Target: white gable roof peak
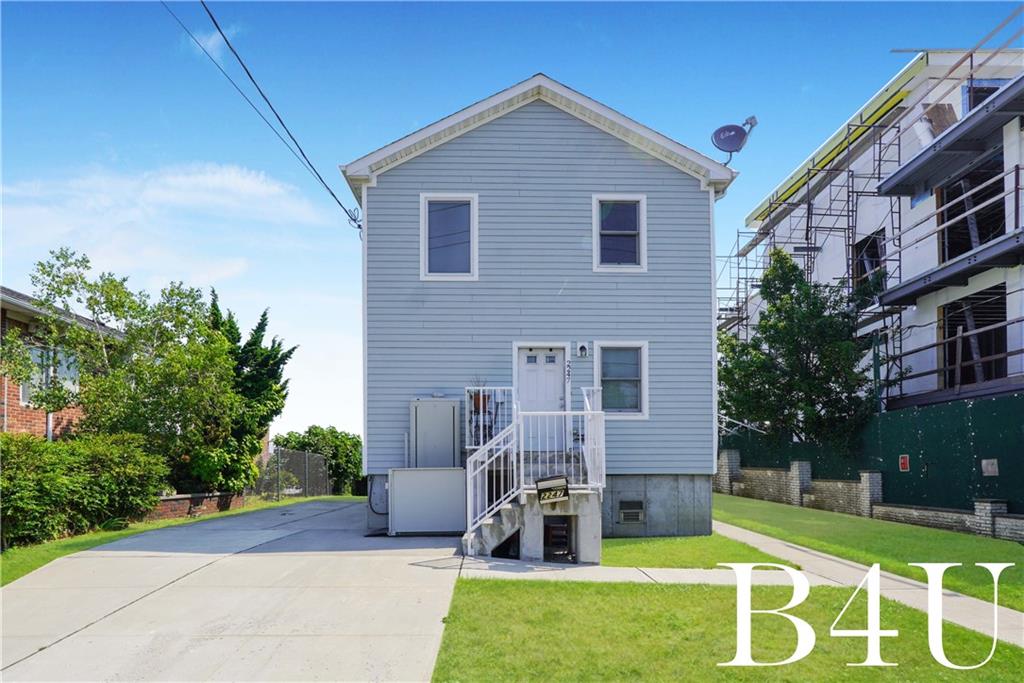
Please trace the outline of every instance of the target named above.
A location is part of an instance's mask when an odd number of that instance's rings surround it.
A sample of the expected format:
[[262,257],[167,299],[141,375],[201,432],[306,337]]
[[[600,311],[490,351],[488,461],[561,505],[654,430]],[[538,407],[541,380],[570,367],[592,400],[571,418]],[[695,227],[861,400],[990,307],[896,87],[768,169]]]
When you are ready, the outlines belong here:
[[724,165],[647,127],[543,74],[536,75],[423,128],[341,167],[342,172],[357,198],[361,198],[361,187],[378,174],[390,169],[419,154],[535,100],[545,101],[669,164],[700,179],[705,187],[713,187],[717,195],[721,195],[736,176],[736,172]]

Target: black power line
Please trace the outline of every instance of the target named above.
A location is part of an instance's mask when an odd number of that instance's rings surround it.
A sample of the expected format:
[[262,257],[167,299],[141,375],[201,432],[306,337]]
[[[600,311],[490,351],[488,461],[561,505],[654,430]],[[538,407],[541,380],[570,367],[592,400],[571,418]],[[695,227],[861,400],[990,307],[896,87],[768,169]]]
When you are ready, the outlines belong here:
[[254,111],[259,116],[306,170],[312,173],[304,161],[288,142],[225,70],[217,60],[163,0],[161,0],[161,4],[196,45],[210,60]]
[[[203,52],[252,109],[263,121],[306,171],[320,184],[324,187],[347,216],[351,225],[357,229],[361,229],[359,214],[345,207],[327,184],[308,158],[262,91],[256,83],[248,69],[243,66],[247,74],[271,109],[295,145],[295,148],[271,122],[196,36],[173,11],[164,0],[160,0],[164,8],[198,48]],[[241,58],[231,45],[207,7],[206,9],[220,35],[241,64]]]
[[360,226],[358,214],[345,207],[317,170],[270,100],[256,80],[252,73],[230,41],[212,12],[204,0],[199,1],[219,34],[244,71],[248,78],[272,112],[287,135],[294,144],[298,152],[305,161],[309,169],[324,188],[348,217],[351,224],[359,230]]

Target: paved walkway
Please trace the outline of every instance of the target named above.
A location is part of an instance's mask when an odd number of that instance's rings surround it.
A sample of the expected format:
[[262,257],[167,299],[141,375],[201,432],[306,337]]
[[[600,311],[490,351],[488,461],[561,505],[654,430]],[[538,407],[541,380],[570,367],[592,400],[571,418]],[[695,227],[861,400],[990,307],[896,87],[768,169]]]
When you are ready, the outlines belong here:
[[[815,576],[839,585],[857,586],[863,579],[868,567],[860,564],[721,522],[714,522],[714,531],[728,537],[800,566],[808,577]],[[993,603],[946,590],[944,594],[943,616],[946,620],[987,635],[993,635]],[[883,596],[922,611],[927,611],[927,587],[925,583],[883,571],[881,575],[881,591]],[[1000,606],[998,618],[1000,640],[1024,647],[1024,613]]]
[[455,538],[364,538],[365,508],[361,503],[314,502],[148,532],[55,561],[1,589],[3,625],[3,680],[428,680],[432,672],[461,559]]

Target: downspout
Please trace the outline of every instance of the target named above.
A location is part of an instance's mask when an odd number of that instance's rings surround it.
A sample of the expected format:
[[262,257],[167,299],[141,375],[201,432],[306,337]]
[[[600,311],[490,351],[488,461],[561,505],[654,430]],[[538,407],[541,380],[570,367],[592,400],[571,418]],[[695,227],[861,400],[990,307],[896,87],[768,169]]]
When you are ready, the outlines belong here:
[[5,434],[8,430],[8,377],[4,375],[3,382],[3,426],[2,430]]

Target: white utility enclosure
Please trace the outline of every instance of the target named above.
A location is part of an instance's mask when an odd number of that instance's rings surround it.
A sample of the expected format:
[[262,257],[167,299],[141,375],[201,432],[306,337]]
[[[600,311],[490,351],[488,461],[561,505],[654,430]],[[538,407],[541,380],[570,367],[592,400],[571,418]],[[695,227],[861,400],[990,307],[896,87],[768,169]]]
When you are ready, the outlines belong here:
[[412,401],[410,407],[410,459],[408,464],[414,467],[456,467],[460,465],[460,401],[452,399],[425,398]]
[[466,528],[466,474],[463,468],[397,468],[389,470],[389,535],[406,534],[462,534]]

